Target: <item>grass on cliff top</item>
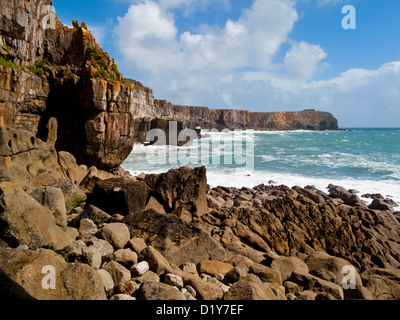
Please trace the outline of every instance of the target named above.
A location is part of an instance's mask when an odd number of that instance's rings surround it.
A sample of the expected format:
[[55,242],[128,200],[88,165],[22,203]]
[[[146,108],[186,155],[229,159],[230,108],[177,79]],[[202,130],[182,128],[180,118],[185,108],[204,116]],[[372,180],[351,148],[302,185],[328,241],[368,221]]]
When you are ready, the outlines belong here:
[[11,68],[11,69],[26,72],[30,72],[35,74],[39,76],[43,76],[44,71],[43,69],[47,62],[47,60],[42,60],[38,62],[36,62],[34,66],[26,66],[26,67],[19,65],[17,65],[10,61],[5,59],[1,54],[0,56],[0,65]]

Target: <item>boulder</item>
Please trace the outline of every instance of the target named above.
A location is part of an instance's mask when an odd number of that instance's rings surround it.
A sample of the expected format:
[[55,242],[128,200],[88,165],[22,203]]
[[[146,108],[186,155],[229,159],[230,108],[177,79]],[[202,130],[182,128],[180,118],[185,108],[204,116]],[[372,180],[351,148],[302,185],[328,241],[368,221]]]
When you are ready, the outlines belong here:
[[137,254],[131,250],[129,249],[120,249],[114,252],[114,261],[118,262],[119,263],[129,269],[132,265],[136,264],[138,260]]
[[182,289],[184,284],[182,277],[172,274],[169,273],[165,275],[164,283],[169,285],[172,286],[179,288],[177,289]]
[[67,227],[67,218],[65,200],[64,196],[61,190],[57,188],[51,187],[43,187],[35,190],[30,195],[43,206],[49,209],[52,213],[54,217],[56,224],[61,227]]
[[67,214],[71,213],[72,210],[87,199],[87,197],[85,193],[77,186],[70,180],[67,178],[62,178],[49,185],[51,186],[60,189],[64,195],[65,201],[66,210]]
[[282,284],[282,277],[280,272],[279,271],[263,265],[255,263],[249,268],[249,272],[255,275],[260,278],[261,281],[264,282]]
[[114,282],[109,272],[103,269],[100,269],[96,271],[99,275],[101,279],[104,286],[105,291],[107,292],[113,290],[114,286]]
[[372,300],[400,300],[400,269],[393,269],[371,268],[371,269],[364,271],[361,275],[362,280],[364,285],[368,289],[372,296]]
[[74,227],[80,226],[79,225],[79,221],[82,219],[89,219],[95,223],[99,228],[103,227],[104,224],[110,222],[112,217],[105,212],[95,206],[89,205],[71,221],[70,221],[68,225]]
[[148,262],[146,261],[142,261],[142,262],[135,264],[130,268],[131,275],[134,277],[138,277],[143,275],[150,270],[150,267]]
[[223,297],[224,293],[222,289],[217,285],[209,282],[203,281],[202,279],[194,277],[189,277],[185,279],[185,283],[186,287],[188,285],[192,287],[197,293],[196,298],[200,300],[219,300]]
[[0,218],[1,222],[0,226],[1,236],[2,240],[12,247],[16,247],[22,244],[26,244],[29,248],[34,249],[46,247],[56,250],[62,250],[72,245],[72,239],[66,235],[62,229],[58,226],[50,210],[42,206],[35,200],[21,189],[9,183],[0,183]]
[[310,290],[316,293],[327,293],[333,296],[337,300],[343,300],[344,298],[343,288],[338,285],[324,280],[303,272],[297,271],[293,271],[293,272],[288,280],[295,283],[300,287],[301,291]]
[[296,186],[295,187],[291,188],[297,192],[297,193],[302,195],[309,199],[318,204],[321,203],[325,202],[325,201],[324,197],[318,194],[312,190],[303,188]]
[[127,282],[131,279],[131,274],[129,270],[128,270],[120,264],[114,261],[110,261],[112,262],[107,263],[102,269],[106,270],[111,276],[113,280],[115,285],[123,284]]
[[86,176],[88,172],[88,171],[87,167],[83,165],[81,166],[78,165],[75,158],[71,153],[63,151],[59,151],[58,154],[58,158],[61,168],[65,174],[65,176],[71,180],[75,185],[79,186],[82,181]]
[[82,249],[82,257],[83,262],[87,264],[93,268],[97,270],[100,269],[102,262],[102,256],[93,246],[91,247],[86,247]]
[[133,238],[128,241],[127,246],[129,248],[138,254],[140,254],[142,250],[146,248],[147,246],[143,239],[137,238]]
[[343,187],[330,184],[328,187],[329,195],[329,197],[334,198],[338,198],[344,201],[345,204],[351,206],[362,206],[364,205],[360,198],[356,195],[350,192],[344,188]]
[[181,292],[175,288],[166,284],[161,283],[157,282],[146,282],[140,286],[139,290],[138,295],[139,300],[161,301],[182,300],[186,300],[185,296]]
[[174,212],[177,208],[182,207],[192,214],[199,217],[208,211],[207,202],[207,197],[206,193],[207,189],[207,180],[205,167],[201,167],[194,169],[187,167],[183,167],[177,170],[173,169],[166,173],[157,175],[146,175],[145,181],[152,190],[158,194],[157,198],[168,213]]
[[250,275],[245,277],[231,286],[230,290],[224,294],[223,300],[231,301],[240,300],[244,301],[251,300],[255,300],[259,301],[264,300],[278,300],[278,298],[267,284],[264,284],[256,275]]
[[121,249],[123,249],[130,239],[130,234],[127,226],[123,223],[110,223],[103,227],[100,232],[102,237],[116,248]]
[[131,213],[135,214],[145,211],[151,189],[148,186],[144,181],[137,181],[132,179],[116,178],[118,179],[98,180],[89,199],[90,203],[100,208],[111,215],[118,214],[125,216]]
[[[343,278],[346,276],[347,272],[343,272],[345,267],[350,267],[354,268],[355,274],[355,282],[356,288],[352,289],[344,290],[344,296],[346,300],[353,299],[363,299],[370,300],[371,296],[367,289],[363,285],[359,272],[347,260],[337,257],[331,256],[325,252],[316,251],[307,258],[306,263],[309,269],[310,273],[321,278],[335,283],[341,287],[343,283]],[[332,275],[328,274],[331,273]]]
[[9,127],[0,126],[0,182],[10,182],[17,186],[22,188],[27,186],[33,188],[32,191],[37,188],[49,185],[58,179],[65,176],[58,162],[58,158],[57,153],[54,147],[46,143],[35,137],[33,133],[28,131],[13,129]]
[[98,229],[96,225],[92,220],[88,219],[81,219],[80,222],[79,230],[79,234],[80,238],[84,241],[88,241],[92,237],[98,232]]
[[393,207],[382,199],[374,199],[370,205],[367,207],[370,209],[383,211],[390,210],[388,211],[393,211]]
[[140,260],[145,261],[147,261],[150,267],[150,270],[154,272],[159,276],[167,272],[167,273],[171,273],[172,269],[171,265],[170,264],[160,252],[154,248],[150,246],[148,246],[141,252],[140,256]]
[[102,257],[105,257],[113,255],[114,251],[114,249],[112,245],[106,241],[102,239],[98,239],[95,237],[91,237],[87,244],[88,247],[92,247],[101,254]]
[[164,215],[152,210],[138,214],[131,214],[124,218],[123,222],[127,224],[132,238],[141,238],[148,244],[160,251],[169,262],[178,265],[180,265],[186,262],[191,262],[196,264],[203,260],[217,260],[222,261],[225,257],[225,252],[224,248],[206,233],[190,225],[181,219],[173,215]]
[[205,273],[214,276],[217,274],[221,274],[224,275],[228,272],[234,268],[231,264],[213,260],[204,260],[199,263],[198,267],[198,271],[201,275],[201,273]]
[[[0,249],[0,268],[2,271],[0,275],[0,297],[9,299],[11,297],[24,300],[30,299],[45,300],[106,300],[104,286],[100,276],[95,270],[84,264],[66,263],[62,257],[49,250],[41,250],[35,251],[16,249]],[[53,284],[55,283],[55,289],[46,289]],[[54,275],[54,282],[51,276]]]
[[280,272],[283,281],[287,280],[289,278],[293,271],[298,271],[306,273],[310,272],[309,271],[309,269],[306,263],[299,259],[299,258],[291,256],[292,257],[284,257],[282,256],[277,259],[273,260],[271,264],[271,268]]

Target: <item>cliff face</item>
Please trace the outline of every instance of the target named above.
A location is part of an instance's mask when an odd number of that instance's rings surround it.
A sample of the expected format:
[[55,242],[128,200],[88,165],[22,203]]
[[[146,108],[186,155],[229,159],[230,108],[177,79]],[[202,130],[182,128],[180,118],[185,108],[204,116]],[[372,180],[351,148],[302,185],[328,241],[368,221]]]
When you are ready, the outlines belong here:
[[79,163],[104,169],[112,169],[117,167],[124,161],[131,151],[134,143],[145,141],[147,132],[154,128],[167,129],[169,123],[164,120],[178,120],[178,128],[229,129],[286,130],[308,129],[313,130],[338,130],[337,121],[332,115],[311,110],[300,112],[266,113],[253,113],[241,110],[215,110],[202,107],[177,106],[166,101],[154,99],[153,91],[134,80],[124,79],[113,59],[104,52],[84,23],[73,22],[73,29],[63,25],[52,12],[51,0],[7,0],[2,2],[2,8],[0,14],[0,126],[28,130],[41,139],[55,146],[58,151],[68,151],[76,157]]
[[51,2],[47,0],[35,0],[29,1],[17,0],[15,1],[3,1],[0,16],[0,125],[30,131],[42,139],[55,145],[58,150],[64,150],[73,153],[80,163],[107,169],[117,167],[129,154],[135,141],[133,136],[134,98],[136,94],[135,85],[124,80],[114,61],[102,50],[84,24],[80,25],[74,21],[72,29],[65,26],[55,17],[51,16]]

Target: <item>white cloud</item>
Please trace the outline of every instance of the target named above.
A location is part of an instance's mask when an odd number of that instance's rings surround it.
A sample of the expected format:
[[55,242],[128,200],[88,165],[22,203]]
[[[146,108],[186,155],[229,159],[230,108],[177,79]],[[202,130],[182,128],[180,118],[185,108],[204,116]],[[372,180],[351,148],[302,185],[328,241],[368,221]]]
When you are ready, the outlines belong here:
[[[152,87],[157,98],[166,99],[176,104],[199,105],[219,108],[224,107],[249,109],[255,111],[300,110],[310,107],[331,112],[341,120],[341,125],[346,126],[357,123],[400,126],[400,62],[387,63],[377,70],[351,69],[332,79],[315,81],[315,77],[325,65],[328,54],[320,45],[303,42],[292,42],[289,36],[298,18],[294,0],[257,0],[235,20],[229,20],[221,27],[203,25],[197,33],[188,31],[179,32],[175,19],[175,9],[195,10],[196,6],[204,6],[225,0],[184,1],[180,0],[146,0],[133,3],[126,14],[118,19],[118,23],[113,31],[117,46],[123,58],[121,69],[124,73],[133,75],[142,74],[145,79],[137,79]],[[291,48],[285,53],[283,63],[274,62],[275,55],[284,43],[292,43]]]
[[297,77],[307,80],[313,78],[317,70],[320,65],[321,61],[327,58],[327,54],[321,47],[317,45],[313,45],[305,42],[301,42],[293,45],[290,51],[287,52],[284,61],[286,67],[289,73]]

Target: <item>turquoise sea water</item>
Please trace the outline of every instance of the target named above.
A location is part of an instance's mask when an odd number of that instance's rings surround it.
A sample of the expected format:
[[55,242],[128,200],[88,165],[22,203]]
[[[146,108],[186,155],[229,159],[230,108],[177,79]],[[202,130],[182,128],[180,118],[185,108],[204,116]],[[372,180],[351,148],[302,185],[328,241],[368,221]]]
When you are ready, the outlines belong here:
[[[332,131],[316,132],[312,131],[256,132],[247,131],[238,136],[225,133],[213,133],[201,140],[194,142],[193,146],[185,148],[162,146],[147,147],[139,145],[134,147],[133,151],[123,165],[125,169],[129,170],[135,175],[142,173],[159,173],[186,165],[194,167],[204,164],[207,168],[208,183],[212,186],[253,187],[262,183],[267,184],[271,181],[291,187],[295,185],[304,186],[313,185],[324,191],[330,183],[340,185],[348,189],[355,189],[363,193],[381,193],[384,197],[389,196],[400,204],[400,129],[365,129],[351,128],[345,131]],[[250,150],[254,147],[254,164],[245,157],[246,150]],[[238,162],[232,154],[242,147]]]

